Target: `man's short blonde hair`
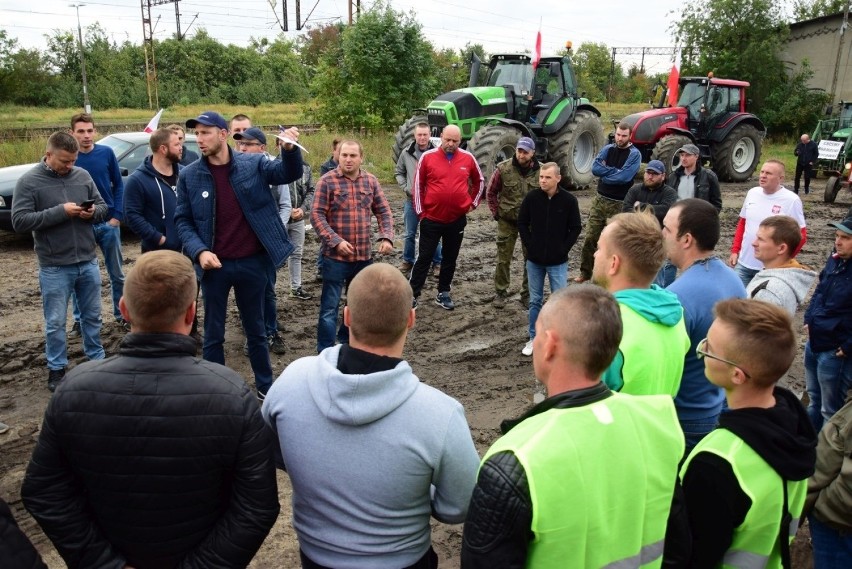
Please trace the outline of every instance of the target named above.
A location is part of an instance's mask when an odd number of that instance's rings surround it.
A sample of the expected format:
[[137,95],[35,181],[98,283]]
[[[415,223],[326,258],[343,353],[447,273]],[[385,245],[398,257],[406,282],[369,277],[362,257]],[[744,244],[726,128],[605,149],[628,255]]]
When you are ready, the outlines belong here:
[[630,213],[622,213],[611,217],[607,225],[612,226],[608,234],[610,239],[609,244],[620,256],[624,262],[628,274],[633,281],[651,283],[657,274],[665,258],[664,242],[660,225],[654,214],[649,211]]
[[399,270],[386,263],[376,263],[365,268],[352,280],[347,295],[350,333],[356,340],[369,346],[386,347],[394,345],[407,330],[410,313],[412,308],[413,294],[411,286]]
[[177,252],[164,250],[148,252],[140,256],[135,265],[128,273],[124,285],[123,298],[135,332],[170,332],[182,318],[191,304],[196,300],[197,292],[196,274],[189,259]]

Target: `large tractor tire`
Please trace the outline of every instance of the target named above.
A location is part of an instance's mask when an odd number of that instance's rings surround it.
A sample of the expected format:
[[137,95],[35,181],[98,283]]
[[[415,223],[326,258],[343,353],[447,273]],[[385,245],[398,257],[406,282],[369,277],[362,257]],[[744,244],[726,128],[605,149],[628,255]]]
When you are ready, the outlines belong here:
[[666,168],[667,175],[680,166],[680,157],[677,151],[686,144],[694,144],[690,138],[684,135],[674,134],[670,134],[660,139],[656,144],[650,158],[662,161]]
[[747,124],[740,124],[731,131],[726,139],[716,145],[713,151],[714,160],[713,169],[721,181],[740,182],[748,180],[757,167],[760,159],[762,144],[762,138],[759,132],[754,126]]
[[842,187],[842,182],[838,176],[830,176],[827,181],[824,193],[824,203],[834,203],[837,195]]
[[514,155],[517,142],[521,136],[521,132],[513,128],[497,124],[499,125],[487,125],[480,128],[469,141],[467,149],[475,156],[487,184],[497,164],[510,158]]
[[403,150],[409,146],[414,140],[414,129],[415,125],[421,122],[427,122],[427,117],[424,115],[414,115],[406,121],[399,128],[395,137],[393,148],[393,155],[394,165],[398,160],[399,156]]
[[581,110],[576,112],[574,118],[570,121],[550,140],[549,149],[551,159],[559,164],[562,178],[561,184],[570,189],[584,189],[590,186],[594,179],[592,169],[595,159],[605,143],[605,138],[602,125],[598,116],[591,111]]

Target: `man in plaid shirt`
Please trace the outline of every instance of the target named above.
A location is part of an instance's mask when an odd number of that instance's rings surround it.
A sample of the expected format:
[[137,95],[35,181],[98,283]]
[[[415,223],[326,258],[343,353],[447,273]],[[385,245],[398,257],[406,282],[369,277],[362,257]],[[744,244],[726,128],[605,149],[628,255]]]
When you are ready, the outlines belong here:
[[[334,345],[340,299],[343,288],[365,267],[372,263],[371,216],[375,215],[379,225],[378,254],[387,255],[393,251],[393,219],[391,209],[375,176],[362,170],[363,149],[359,141],[345,140],[339,144],[339,166],[322,176],[317,184],[311,216],[311,223],[322,242],[323,258],[322,269],[323,283],[317,332],[317,353]],[[342,323],[336,337],[340,343],[348,343],[348,328]]]

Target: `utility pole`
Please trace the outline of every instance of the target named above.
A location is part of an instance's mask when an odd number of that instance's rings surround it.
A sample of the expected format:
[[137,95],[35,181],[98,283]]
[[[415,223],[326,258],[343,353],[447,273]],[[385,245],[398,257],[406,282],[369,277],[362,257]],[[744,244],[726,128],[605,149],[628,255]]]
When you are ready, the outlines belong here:
[[85,6],[85,4],[78,3],[76,4],[70,4],[69,7],[75,7],[76,9],[78,24],[78,36],[81,64],[82,80],[84,103],[84,108],[86,113],[91,113],[91,106],[88,93],[87,79],[85,59],[81,25],[80,21],[79,10],[80,7]]
[[850,1],[847,0],[846,5],[844,10],[843,21],[840,27],[839,34],[838,46],[832,81],[830,93],[831,100],[831,104],[834,105],[838,78],[838,74],[841,63],[845,33],[848,26],[848,21],[850,9]]
[[353,16],[353,6],[354,8],[355,15],[360,16],[360,12],[361,2],[360,0],[348,0],[348,24],[351,25],[354,23]]

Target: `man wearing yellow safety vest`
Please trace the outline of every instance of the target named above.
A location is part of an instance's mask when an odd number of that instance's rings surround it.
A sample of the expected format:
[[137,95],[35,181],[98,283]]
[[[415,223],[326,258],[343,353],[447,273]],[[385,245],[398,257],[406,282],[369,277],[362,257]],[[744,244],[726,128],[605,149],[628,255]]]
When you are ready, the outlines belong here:
[[714,309],[715,319],[695,353],[704,360],[706,378],[724,389],[729,410],[721,414],[718,427],[699,442],[686,459],[681,474],[692,538],[692,568],[716,567],[769,568],[789,567],[789,544],[796,532],[807,492],[807,478],[814,472],[816,435],[803,407],[791,392],[775,385],[795,358],[797,342],[791,318],[783,308],[757,300],[731,299],[718,302]]
[[533,355],[534,371],[547,389],[548,397],[516,421],[503,422],[503,436],[489,449],[481,465],[464,527],[461,568],[547,567],[660,567],[677,478],[677,466],[685,446],[671,395],[633,396],[611,392],[599,379],[617,352],[623,329],[617,300],[599,286],[581,285],[564,288],[553,294],[537,318]]

